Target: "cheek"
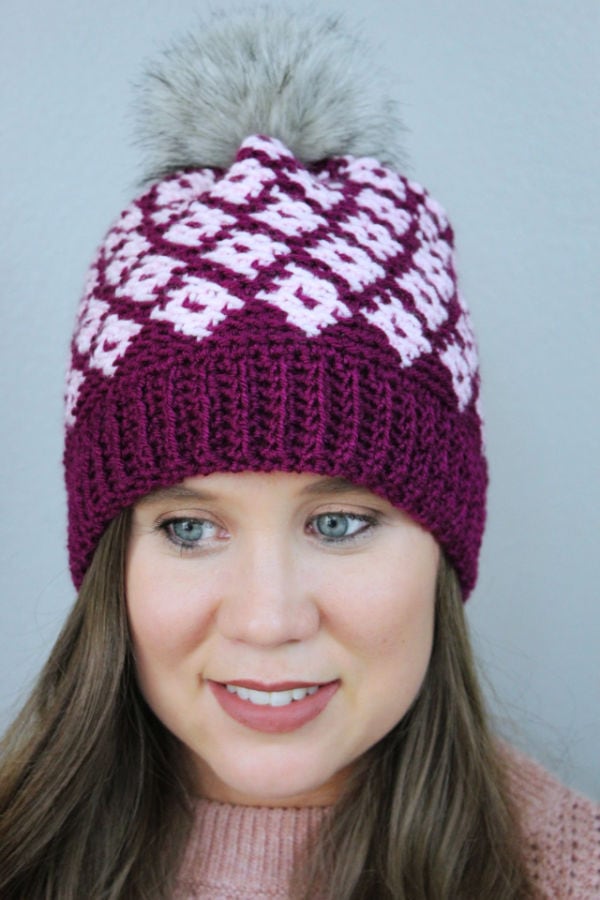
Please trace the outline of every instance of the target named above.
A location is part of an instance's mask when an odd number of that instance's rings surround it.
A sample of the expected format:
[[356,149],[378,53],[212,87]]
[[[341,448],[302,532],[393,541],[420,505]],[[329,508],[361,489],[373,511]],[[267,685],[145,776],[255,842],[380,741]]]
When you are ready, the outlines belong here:
[[385,564],[366,568],[359,567],[335,587],[329,612],[337,634],[363,658],[370,663],[380,660],[382,665],[387,664],[391,655],[399,666],[404,662],[424,660],[426,665],[430,654],[433,635],[437,557],[433,556],[423,566],[403,566],[401,562],[396,565]]
[[128,561],[126,584],[127,610],[134,651],[138,668],[145,668],[154,661],[175,664],[195,649],[203,641],[210,626],[213,610],[210,595],[202,590],[202,582],[190,577],[191,572],[181,575],[181,567],[157,566],[133,550]]

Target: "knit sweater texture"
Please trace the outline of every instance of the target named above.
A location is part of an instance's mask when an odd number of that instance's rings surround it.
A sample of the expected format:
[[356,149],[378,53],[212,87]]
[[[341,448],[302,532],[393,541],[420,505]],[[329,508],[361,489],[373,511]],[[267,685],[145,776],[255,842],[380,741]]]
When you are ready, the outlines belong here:
[[[288,884],[294,861],[327,812],[325,808],[286,809],[234,806],[201,800],[197,806],[196,817],[177,884],[174,900],[252,900],[257,897],[284,900],[289,897]],[[522,754],[509,750],[511,790],[521,812],[525,839],[525,858],[540,900],[592,900],[600,897],[600,808],[562,785],[538,764]]]

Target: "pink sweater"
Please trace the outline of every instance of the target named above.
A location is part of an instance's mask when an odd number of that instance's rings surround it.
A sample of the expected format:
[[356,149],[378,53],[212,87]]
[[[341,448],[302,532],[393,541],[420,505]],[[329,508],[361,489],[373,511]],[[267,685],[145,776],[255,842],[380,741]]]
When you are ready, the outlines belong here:
[[[199,800],[196,821],[189,841],[174,900],[254,900],[258,898],[287,899],[287,885],[295,856],[313,830],[318,826],[326,812],[323,808],[283,809],[232,806]],[[600,897],[600,808],[561,785],[541,767],[523,755],[510,751],[513,793],[521,809],[526,837],[525,853],[533,880],[543,900],[592,900]]]

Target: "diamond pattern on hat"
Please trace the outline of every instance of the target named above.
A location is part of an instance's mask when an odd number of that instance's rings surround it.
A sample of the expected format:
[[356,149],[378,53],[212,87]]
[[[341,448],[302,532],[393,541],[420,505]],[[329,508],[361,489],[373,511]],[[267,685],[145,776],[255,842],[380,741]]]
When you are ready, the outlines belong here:
[[176,331],[202,341],[254,297],[284,312],[287,321],[311,338],[357,313],[385,335],[404,369],[425,354],[437,353],[438,360],[448,369],[460,409],[469,402],[478,365],[464,312],[457,298],[448,225],[444,211],[420,186],[381,166],[376,160],[344,158],[316,173],[301,167],[287,148],[275,139],[254,136],[246,139],[232,167],[219,179],[213,171],[185,173],[159,183],[127,209],[107,237],[98,262],[89,277],[75,340],[76,353],[86,358],[76,365],[84,377],[88,366],[113,376],[133,337],[146,327],[129,302],[151,305],[150,320],[171,323]]
[[209,335],[226,316],[229,311],[241,309],[244,305],[243,301],[231,295],[231,293],[218,285],[200,278],[188,277],[185,281],[185,286],[171,291],[168,300],[163,307],[154,307],[150,316],[153,320],[170,322],[178,332],[201,340]]
[[331,283],[296,265],[290,264],[285,269],[282,275],[275,279],[273,288],[258,293],[257,297],[284,311],[288,322],[303,330],[308,337],[315,337],[326,327],[344,318],[351,316],[351,311],[339,298],[338,292]]
[[243,275],[251,279],[255,279],[262,269],[270,265],[279,257],[287,258],[289,252],[287,246],[280,241],[276,241],[265,235],[241,231],[220,241],[214,250],[208,250],[205,254],[206,259],[219,263],[231,272]]

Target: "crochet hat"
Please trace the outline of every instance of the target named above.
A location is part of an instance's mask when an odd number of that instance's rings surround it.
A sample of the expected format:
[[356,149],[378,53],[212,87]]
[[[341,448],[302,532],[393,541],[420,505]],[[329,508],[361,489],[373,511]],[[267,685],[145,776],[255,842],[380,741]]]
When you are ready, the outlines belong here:
[[148,76],[143,103],[143,130],[151,157],[152,183],[121,215],[102,242],[89,273],[77,320],[67,385],[65,465],[69,507],[69,548],[73,581],[79,587],[103,530],[116,514],[152,490],[200,473],[281,470],[342,476],[377,493],[405,510],[435,536],[457,571],[465,596],[474,585],[485,514],[486,467],[482,446],[477,355],[468,313],[456,284],[452,231],[442,208],[419,185],[398,174],[381,142],[392,142],[395,123],[390,104],[369,86],[360,48],[336,20],[312,18],[260,10],[175,47]]

